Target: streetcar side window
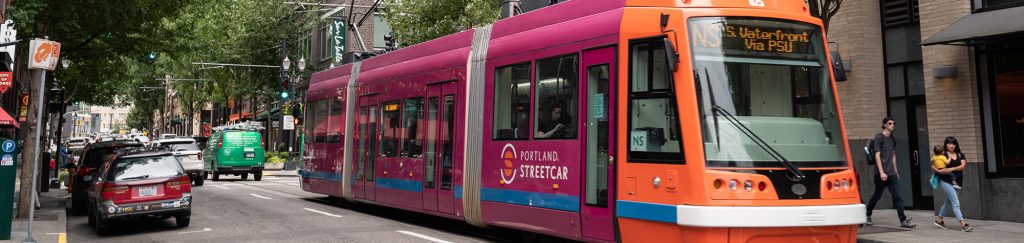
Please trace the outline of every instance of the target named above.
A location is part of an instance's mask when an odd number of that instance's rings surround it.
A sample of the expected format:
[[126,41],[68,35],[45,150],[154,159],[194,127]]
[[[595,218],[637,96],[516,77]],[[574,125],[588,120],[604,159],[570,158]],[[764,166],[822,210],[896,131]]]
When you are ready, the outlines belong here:
[[661,38],[630,41],[629,66],[629,82],[630,86],[629,101],[629,113],[628,154],[631,161],[666,163],[683,163],[677,111],[671,73],[666,58],[664,45]]
[[327,123],[328,125],[326,137],[326,143],[340,143],[341,137],[340,132],[341,134],[342,125],[341,123],[344,112],[344,106],[341,101],[341,96],[332,97],[329,101],[330,103],[329,114]]
[[535,130],[534,139],[575,139],[577,135],[577,122],[572,117],[577,114],[577,104],[576,99],[578,76],[578,58],[576,54],[536,61],[536,76],[537,84],[535,88],[536,105],[534,111]]
[[493,104],[493,122],[492,139],[497,140],[525,140],[529,138],[530,128],[529,122],[530,96],[530,63],[521,63],[497,68],[495,72],[495,88]]
[[309,137],[309,141],[313,142],[314,131],[315,125],[315,107],[316,101],[307,100],[303,107],[303,111],[305,118],[303,118],[303,126],[305,131],[304,134]]
[[422,152],[422,147],[421,142],[423,138],[423,134],[418,125],[423,122],[422,110],[423,104],[423,98],[412,98],[403,101],[403,108],[402,127],[404,130],[404,134],[401,146],[401,157],[419,157]]
[[400,122],[400,114],[399,101],[389,101],[384,103],[382,117],[380,147],[380,155],[383,157],[393,157],[397,156],[398,142],[400,133],[398,133]]
[[328,106],[328,100],[322,100],[316,101],[315,110],[315,121],[311,125],[315,126],[314,131],[315,137],[314,142],[319,143],[325,143],[326,141],[327,124]]

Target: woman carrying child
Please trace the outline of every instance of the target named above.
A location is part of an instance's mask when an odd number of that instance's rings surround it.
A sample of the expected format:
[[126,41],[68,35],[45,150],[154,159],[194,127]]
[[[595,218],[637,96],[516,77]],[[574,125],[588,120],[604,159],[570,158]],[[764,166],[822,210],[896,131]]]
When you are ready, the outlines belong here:
[[938,227],[945,229],[947,228],[944,222],[943,217],[946,211],[947,207],[951,209],[961,226],[961,231],[968,232],[974,229],[963,218],[957,193],[953,185],[959,185],[962,180],[962,172],[968,161],[961,152],[957,141],[955,137],[947,137],[944,142],[945,148],[942,152],[947,161],[944,167],[940,169],[935,167],[935,160],[940,158],[933,157],[933,170],[940,180],[939,187],[946,195],[946,199],[943,202],[942,206],[935,211],[936,220],[933,224]]

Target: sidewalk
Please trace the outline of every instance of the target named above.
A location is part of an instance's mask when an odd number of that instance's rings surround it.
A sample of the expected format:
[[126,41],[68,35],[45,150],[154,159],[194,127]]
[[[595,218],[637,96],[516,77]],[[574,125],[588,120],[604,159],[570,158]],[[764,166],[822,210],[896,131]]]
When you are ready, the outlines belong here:
[[[65,198],[69,196],[65,188],[58,189],[50,188],[48,192],[44,192],[39,194],[41,209],[35,210],[35,219],[33,222],[33,233],[32,238],[37,242],[57,242],[62,243],[66,242],[67,236],[67,217],[65,207]],[[12,228],[11,239],[6,241],[0,241],[0,243],[13,242],[20,242],[27,237],[28,218],[15,218],[12,223]],[[15,195],[19,195],[16,191]],[[18,202],[16,197],[15,202]],[[15,208],[15,215],[17,210]]]
[[262,174],[266,176],[285,177],[297,177],[298,175],[298,170],[264,170]]
[[881,242],[980,242],[988,243],[1005,242],[1021,242],[1024,237],[1024,223],[1018,223],[998,221],[990,221],[970,219],[964,219],[975,229],[970,232],[961,232],[958,221],[953,217],[946,217],[945,221],[949,229],[944,230],[933,225],[934,217],[934,211],[923,211],[909,210],[905,211],[908,217],[912,218],[911,222],[918,226],[913,229],[900,228],[896,211],[892,209],[882,210],[876,209],[872,216],[874,226],[863,226],[858,232],[858,242],[864,243]]

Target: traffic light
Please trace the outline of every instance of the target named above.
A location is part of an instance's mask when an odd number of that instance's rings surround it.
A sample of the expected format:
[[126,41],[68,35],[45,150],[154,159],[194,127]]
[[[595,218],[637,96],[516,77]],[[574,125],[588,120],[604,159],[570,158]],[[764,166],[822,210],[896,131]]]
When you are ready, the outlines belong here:
[[280,95],[281,99],[285,100],[289,98],[289,92],[286,90],[282,90],[281,92],[280,90]]

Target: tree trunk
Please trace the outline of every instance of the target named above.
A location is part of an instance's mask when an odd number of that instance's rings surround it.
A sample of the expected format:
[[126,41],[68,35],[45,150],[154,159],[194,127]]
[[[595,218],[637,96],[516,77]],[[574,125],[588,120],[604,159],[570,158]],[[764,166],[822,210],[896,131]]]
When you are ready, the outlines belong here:
[[[40,89],[46,89],[38,84],[39,73],[46,70],[31,70],[28,82],[30,89],[30,101],[28,105],[28,118],[23,127],[25,130],[25,135],[21,154],[23,163],[21,163],[19,176],[20,180],[19,195],[17,217],[22,218],[28,217],[30,207],[32,207],[30,199],[36,189],[31,187],[33,175],[36,171],[33,167],[33,163],[39,163],[39,161],[35,160],[36,154],[40,152],[36,150],[36,145],[40,142],[41,138],[35,136],[38,129],[42,129],[36,126],[38,113],[38,105],[36,100],[43,97],[37,97]],[[44,135],[40,133],[40,136]]]

